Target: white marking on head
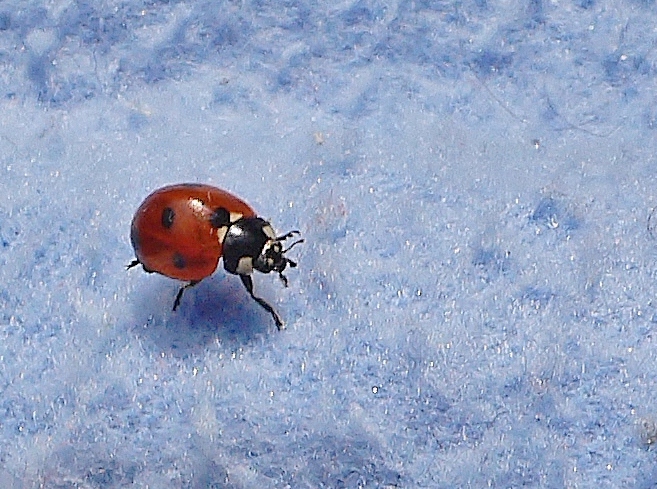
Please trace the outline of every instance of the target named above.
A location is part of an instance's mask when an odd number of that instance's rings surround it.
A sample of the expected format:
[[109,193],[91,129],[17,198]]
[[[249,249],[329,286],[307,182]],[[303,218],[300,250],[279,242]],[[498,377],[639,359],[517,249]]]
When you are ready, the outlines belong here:
[[243,257],[239,260],[236,271],[238,275],[249,275],[253,273],[253,259],[250,257]]
[[227,226],[223,226],[221,227],[216,229],[216,234],[218,241],[218,242],[223,244],[225,238],[228,231],[228,227]]
[[262,230],[265,235],[272,240],[276,240],[276,234],[271,225],[267,225],[263,226]]
[[229,229],[230,234],[234,236],[238,237],[242,236],[243,232],[243,229],[239,226],[230,226]]
[[234,212],[230,212],[230,222],[233,223],[237,221],[243,217],[243,214]]

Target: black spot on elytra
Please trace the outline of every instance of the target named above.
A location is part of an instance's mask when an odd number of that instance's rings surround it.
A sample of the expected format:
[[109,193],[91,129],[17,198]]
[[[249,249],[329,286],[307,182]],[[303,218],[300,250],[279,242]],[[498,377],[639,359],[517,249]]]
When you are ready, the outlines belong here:
[[169,229],[170,229],[173,224],[175,217],[175,213],[173,209],[169,207],[167,207],[163,209],[161,219],[161,223],[164,228]]
[[179,253],[175,253],[173,257],[173,263],[176,268],[181,269],[185,268],[186,266],[186,261],[184,257],[180,254]]
[[230,214],[228,210],[222,207],[215,209],[211,217],[210,218],[210,222],[213,228],[218,228],[225,227],[230,225]]

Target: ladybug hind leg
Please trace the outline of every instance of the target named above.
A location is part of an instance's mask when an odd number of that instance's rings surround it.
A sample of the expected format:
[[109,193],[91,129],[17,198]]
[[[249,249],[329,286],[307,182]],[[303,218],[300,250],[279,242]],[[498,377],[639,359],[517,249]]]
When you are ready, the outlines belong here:
[[154,270],[149,269],[141,262],[137,259],[132,260],[127,266],[126,264],[126,270],[128,270],[136,266],[141,264],[144,271],[144,272],[149,273],[154,273]]

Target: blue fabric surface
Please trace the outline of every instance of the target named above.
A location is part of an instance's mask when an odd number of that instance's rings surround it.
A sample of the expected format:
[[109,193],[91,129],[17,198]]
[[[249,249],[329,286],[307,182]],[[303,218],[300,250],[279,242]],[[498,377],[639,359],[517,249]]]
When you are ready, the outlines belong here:
[[[346,1],[9,1],[0,7],[0,487],[308,488],[657,487],[654,448],[657,435],[655,332],[657,328],[657,222],[648,219],[656,204],[656,137],[657,10],[653,1]],[[255,276],[256,291],[273,304],[288,324],[283,333],[248,296],[237,279],[220,271],[188,291],[175,314],[170,310],[179,282],[125,267],[134,257],[128,234],[133,213],[147,194],[162,185],[189,181],[217,185],[243,197],[281,232],[299,228],[307,241],[289,253],[299,262],[286,289],[272,276]]]

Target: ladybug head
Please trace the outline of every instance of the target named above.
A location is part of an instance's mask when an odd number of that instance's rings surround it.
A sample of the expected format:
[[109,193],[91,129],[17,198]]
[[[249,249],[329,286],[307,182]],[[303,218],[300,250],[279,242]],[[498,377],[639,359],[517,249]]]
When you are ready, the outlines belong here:
[[223,257],[225,270],[230,273],[245,276],[252,274],[254,269],[262,273],[276,272],[287,287],[287,280],[283,273],[287,266],[296,267],[297,263],[286,257],[285,253],[297,244],[302,243],[303,239],[295,241],[289,248],[283,248],[283,241],[298,235],[300,231],[292,231],[282,236],[277,237],[270,223],[259,217],[240,218],[229,227],[223,241]]

